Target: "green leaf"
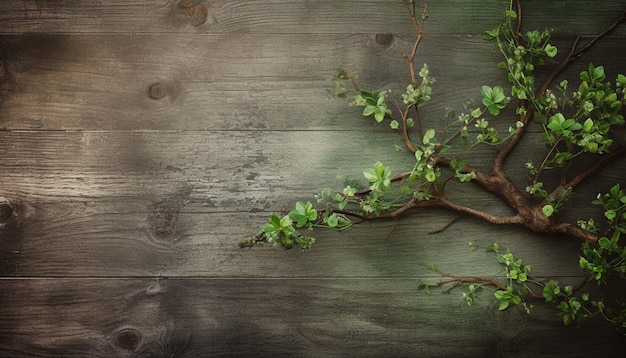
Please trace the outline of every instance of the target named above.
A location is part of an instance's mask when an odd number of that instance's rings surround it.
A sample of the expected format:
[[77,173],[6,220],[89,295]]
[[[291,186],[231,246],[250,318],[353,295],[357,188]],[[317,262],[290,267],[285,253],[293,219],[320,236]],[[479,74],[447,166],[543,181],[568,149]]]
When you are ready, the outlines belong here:
[[503,89],[502,87],[498,85],[493,88],[491,98],[494,103],[502,103],[506,98],[506,96],[504,94]]
[[369,168],[365,170],[364,169],[363,174],[368,181],[370,182],[374,182],[378,180],[378,178],[373,169]]
[[498,37],[499,35],[500,27],[497,27],[491,30],[485,32],[487,33],[483,37],[487,40],[492,40]]
[[293,245],[293,241],[290,236],[285,236],[280,242],[282,246],[286,249],[291,249]]
[[548,217],[552,216],[555,210],[554,209],[553,205],[549,204],[542,206],[542,210],[543,214],[547,216]]
[[391,175],[391,170],[389,167],[385,167],[381,162],[376,162],[373,168],[364,169],[363,173],[366,179],[372,184],[371,186],[373,190],[380,189],[381,186],[385,187],[389,187],[391,183],[390,177]]
[[610,210],[605,211],[604,216],[609,220],[614,220],[616,216],[616,212],[614,210],[608,209]]
[[[496,105],[492,103],[493,104],[487,105],[487,108],[489,111],[493,116],[497,116],[500,112],[500,110]],[[484,99],[483,101],[485,101]]]
[[563,128],[561,124],[565,122],[565,118],[562,113],[557,113],[550,117],[549,122],[547,126],[550,129],[555,132],[560,132]]
[[326,221],[328,225],[328,226],[332,228],[337,227],[338,223],[338,218],[336,213],[334,213],[329,216],[328,217]]
[[425,133],[423,137],[423,144],[425,145],[434,144],[435,142],[433,140],[435,136],[435,130],[433,129],[428,129]]
[[598,240],[598,244],[601,245],[599,246],[606,250],[610,250],[612,247],[612,243],[610,239],[606,237],[603,237]]
[[428,182],[434,182],[436,179],[436,173],[432,170],[430,170],[426,172],[425,177]]
[[399,124],[398,121],[394,120],[393,119],[390,123],[390,127],[393,129],[397,129],[399,128]]
[[375,112],[374,111],[374,116],[375,120],[379,123],[382,122],[385,116],[386,112],[381,110],[379,109],[381,108],[377,108]]
[[371,115],[376,111],[377,107],[373,105],[369,105],[365,107],[362,113],[363,116],[367,116]]
[[488,87],[490,86],[483,85],[481,88],[481,93],[484,100],[486,98],[491,99],[492,95],[492,88]]
[[[593,71],[592,76],[593,80],[600,81],[604,81],[606,77],[605,75],[604,68],[603,66],[599,66],[593,69]],[[590,74],[591,72],[591,68],[593,67],[590,67]]]
[[298,243],[301,247],[303,249],[311,249],[312,245],[315,243],[315,238],[311,237],[307,237],[299,236],[295,238],[296,243]]
[[475,119],[479,118],[482,114],[482,110],[481,112],[480,108],[475,108],[475,109],[471,111],[470,116]]
[[[297,222],[297,227],[299,228],[303,227],[312,221],[316,220],[317,216],[317,212],[310,201],[306,203],[299,201],[295,204],[295,208],[288,215],[290,220]],[[285,226],[282,222],[280,226]]]
[[555,46],[548,44],[547,43],[544,49],[546,53],[547,56],[553,58],[551,57],[555,57],[557,53],[557,49]]
[[512,20],[516,19],[517,17],[517,13],[515,11],[508,9],[510,10],[506,10],[505,14],[505,18]]

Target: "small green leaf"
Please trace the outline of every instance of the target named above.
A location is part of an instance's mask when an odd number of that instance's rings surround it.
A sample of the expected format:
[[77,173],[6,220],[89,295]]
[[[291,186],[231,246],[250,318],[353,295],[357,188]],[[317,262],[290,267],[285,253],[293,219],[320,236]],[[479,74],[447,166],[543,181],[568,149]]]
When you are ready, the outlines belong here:
[[501,103],[507,98],[504,94],[503,89],[502,87],[498,85],[493,88],[491,97],[492,101],[496,104]]
[[548,44],[545,47],[545,51],[547,56],[553,58],[551,57],[555,57],[557,53],[557,49],[555,46]]
[[414,154],[416,161],[421,161],[423,156],[424,152],[420,150],[416,150]]
[[493,116],[497,116],[500,112],[500,110],[496,105],[492,103],[493,104],[487,105],[487,108],[489,111]]
[[610,220],[614,220],[616,216],[616,212],[613,210],[606,210],[604,214],[607,219]]
[[336,213],[332,213],[327,219],[327,222],[328,226],[332,228],[337,227],[338,223],[338,218]]
[[[603,81],[606,78],[603,66],[599,66],[593,69],[592,77],[593,75],[593,80],[599,81]],[[591,69],[590,72],[591,74]]]
[[603,237],[598,240],[598,244],[601,245],[599,246],[606,250],[610,250],[612,248],[612,244],[611,240],[606,237]]
[[436,173],[432,170],[428,170],[425,175],[426,180],[429,182],[434,182],[436,179]]
[[398,121],[394,120],[393,119],[390,123],[390,127],[393,129],[397,129],[399,128],[399,124]]
[[509,19],[513,20],[517,18],[517,13],[515,11],[511,10],[506,10],[505,15],[506,18]]
[[434,144],[433,140],[435,136],[435,130],[433,129],[428,129],[425,133],[423,137],[423,144],[426,145],[430,144]]
[[547,216],[548,217],[552,216],[554,212],[554,208],[553,205],[549,204],[542,206],[542,210],[543,214]]
[[550,129],[555,132],[559,132],[563,129],[562,125],[565,121],[565,117],[560,113],[556,113],[556,114],[550,117],[549,122],[547,126]]
[[491,30],[487,31],[484,37],[487,40],[492,40],[498,37],[499,35],[500,27],[497,27]]
[[282,239],[284,240],[281,240],[281,245],[286,249],[291,249],[293,245],[293,240],[288,236],[287,236]]
[[378,108],[377,108],[374,113],[374,117],[375,119],[378,123],[382,122],[384,118],[386,113]]
[[486,98],[491,99],[492,95],[492,88],[488,87],[490,86],[483,85],[481,88],[481,93],[484,100]]

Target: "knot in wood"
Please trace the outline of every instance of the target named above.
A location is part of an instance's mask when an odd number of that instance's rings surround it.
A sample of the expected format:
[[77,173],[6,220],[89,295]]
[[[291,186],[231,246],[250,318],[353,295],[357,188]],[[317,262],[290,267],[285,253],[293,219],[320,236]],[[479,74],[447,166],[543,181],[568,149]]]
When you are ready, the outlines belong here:
[[393,35],[391,34],[376,34],[375,36],[375,40],[377,44],[382,45],[390,45],[393,40]]
[[130,351],[135,351],[139,345],[141,340],[141,334],[135,329],[126,328],[121,330],[116,334],[114,339],[114,343],[121,348]]
[[160,99],[164,97],[167,93],[166,87],[163,84],[159,83],[154,83],[149,87],[148,92],[149,97],[153,99]]
[[183,0],[178,4],[185,9],[185,13],[191,20],[192,25],[197,26],[204,24],[207,20],[208,16],[208,12],[207,7],[200,3],[195,3],[191,0]]
[[0,197],[0,224],[4,224],[8,222],[14,214],[14,210],[11,204],[7,199],[3,198]]

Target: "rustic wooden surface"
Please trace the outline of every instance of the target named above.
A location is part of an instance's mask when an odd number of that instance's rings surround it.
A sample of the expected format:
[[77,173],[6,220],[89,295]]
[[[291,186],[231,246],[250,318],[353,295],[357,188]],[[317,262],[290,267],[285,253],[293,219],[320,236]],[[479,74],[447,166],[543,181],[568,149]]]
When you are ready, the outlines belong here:
[[[468,241],[484,248],[496,241],[525,259],[537,274],[578,282],[578,244],[563,238],[541,237],[517,228],[489,226],[471,219],[462,219],[440,234],[427,234],[445,226],[455,215],[437,210],[415,213],[398,225],[389,239],[383,240],[391,224],[364,224],[345,234],[319,232],[315,249],[306,252],[268,248],[238,249],[238,240],[255,232],[269,214],[308,198],[324,187],[339,187],[345,178],[358,178],[362,169],[378,159],[400,170],[412,159],[397,156],[392,146],[400,143],[387,129],[361,119],[358,110],[326,95],[327,77],[338,65],[356,70],[369,87],[402,89],[407,72],[399,51],[411,44],[411,29],[400,0],[349,1],[253,0],[178,1],[158,0],[57,1],[0,1],[0,237],[0,357],[210,357],[214,356],[373,357],[621,357],[626,346],[624,338],[601,321],[589,321],[577,327],[563,327],[552,311],[538,304],[532,317],[515,308],[500,313],[487,290],[468,308],[457,291],[426,296],[416,291],[419,282],[437,280],[427,268],[431,264],[458,275],[498,275],[500,269],[488,252],[468,250]],[[431,126],[439,126],[445,106],[458,107],[479,93],[479,85],[502,82],[502,74],[492,72],[499,55],[479,34],[497,24],[508,1],[433,0],[419,61],[428,63],[436,80],[434,101],[423,111]],[[625,9],[626,1],[575,0],[558,2],[524,1],[527,28],[553,27],[563,53],[576,34],[591,35],[603,29]],[[626,25],[601,42],[568,73],[571,79],[590,61],[606,66],[608,74],[624,73]],[[568,212],[576,218],[589,216],[586,203],[614,182],[622,182],[626,161],[620,160],[581,187]],[[493,198],[480,196],[470,187],[459,187],[458,198],[495,213],[507,210]],[[535,137],[513,155],[519,163],[534,155]],[[476,152],[477,161],[487,164],[492,151],[482,148]],[[376,34],[393,34],[390,42],[376,40]],[[4,199],[14,208],[7,215]],[[511,165],[510,170],[521,174],[523,169]]]

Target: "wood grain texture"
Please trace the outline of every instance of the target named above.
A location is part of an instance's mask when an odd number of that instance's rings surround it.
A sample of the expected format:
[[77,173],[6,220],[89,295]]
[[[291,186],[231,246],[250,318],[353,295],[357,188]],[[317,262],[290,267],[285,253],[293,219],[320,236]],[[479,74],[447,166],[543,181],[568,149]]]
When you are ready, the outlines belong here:
[[[415,281],[396,278],[370,278],[359,280],[329,279],[300,279],[278,280],[258,279],[222,280],[218,279],[176,280],[107,279],[103,280],[0,280],[5,312],[0,318],[0,337],[4,337],[0,355],[14,357],[55,356],[62,351],[64,357],[269,357],[350,357],[373,356],[412,357],[417,356],[440,357],[550,357],[565,355],[569,357],[620,357],[626,343],[617,333],[605,332],[597,322],[588,322],[580,327],[562,327],[556,318],[549,315],[528,317],[520,310],[499,311],[485,299],[469,309],[459,295],[446,295],[435,298],[417,293]],[[38,295],[30,294],[36,288]]]
[[[174,0],[91,1],[85,0],[57,1],[25,0],[1,2],[0,11],[1,33],[49,32],[62,33],[172,33],[260,33],[265,34],[288,33],[356,33],[399,32],[408,33],[412,31],[401,2],[388,0],[346,1],[325,0],[321,1],[205,0]],[[623,9],[626,3],[622,1],[604,0],[594,2],[592,6],[585,0],[546,3],[540,0],[525,1],[526,25],[533,27],[553,27],[567,34],[592,34],[603,29],[602,21],[612,21]],[[431,33],[480,34],[498,24],[509,2],[505,0],[474,1],[470,0],[428,2],[430,17],[428,28]]]
[[[622,357],[626,340],[602,321],[592,320],[575,327],[563,327],[552,310],[538,302],[531,317],[515,308],[499,313],[491,289],[481,292],[475,306],[467,307],[458,290],[425,296],[416,289],[421,282],[434,283],[440,278],[428,266],[457,275],[503,276],[500,265],[483,248],[496,242],[523,258],[536,275],[554,277],[563,283],[577,284],[584,278],[578,268],[579,244],[566,238],[541,236],[515,227],[495,227],[464,217],[439,234],[428,234],[447,226],[457,216],[441,210],[418,211],[398,223],[364,223],[345,233],[315,231],[318,240],[312,252],[262,247],[239,249],[238,241],[256,232],[270,214],[292,206],[295,200],[309,200],[323,188],[341,188],[346,179],[362,179],[362,170],[378,159],[398,171],[411,167],[412,155],[398,155],[393,146],[403,144],[387,126],[362,119],[359,109],[326,96],[327,76],[338,66],[357,71],[364,86],[376,90],[390,88],[398,95],[406,87],[407,69],[400,52],[412,44],[411,26],[400,0],[331,1],[271,0],[64,0],[0,1],[0,254],[0,357],[595,357]],[[428,63],[435,78],[433,101],[422,109],[425,125],[443,132],[448,125],[442,119],[446,106],[461,110],[465,101],[478,95],[481,84],[499,84],[506,78],[493,70],[500,55],[479,35],[499,22],[508,1],[439,0],[429,4],[430,15],[417,63]],[[524,29],[554,27],[561,59],[576,35],[592,36],[613,21],[626,8],[626,1],[531,1],[524,1]],[[624,70],[626,27],[618,29],[579,59],[563,78],[573,79],[590,62],[605,65],[610,78]],[[579,188],[563,216],[574,220],[602,214],[590,210],[587,202],[616,182],[623,182],[626,162],[622,157]],[[524,161],[541,159],[540,129],[530,129],[531,135],[512,155],[506,169],[525,187]],[[472,185],[458,185],[449,198],[503,216],[509,208]],[[486,169],[496,149],[482,146],[464,157]],[[516,118],[494,124],[505,132]],[[617,131],[617,141],[625,142],[626,134]]]
[[[374,90],[392,89],[396,98],[405,91],[407,74],[406,63],[401,57],[401,50],[410,48],[410,36],[397,36],[390,44],[377,45],[374,35],[277,35],[269,37],[255,34],[235,35],[190,35],[182,39],[177,35],[77,35],[32,35],[6,36],[0,39],[0,58],[4,59],[3,70],[0,74],[0,119],[3,129],[66,130],[254,130],[351,129],[363,122],[347,120],[360,117],[358,109],[346,105],[347,101],[329,98],[326,91],[334,85],[328,80],[337,66],[359,73],[361,87]],[[422,109],[422,116],[428,125],[440,126],[447,107],[462,111],[467,100],[479,98],[481,84],[506,82],[503,72],[494,68],[501,58],[494,45],[477,36],[440,36],[425,38],[418,61],[429,65],[431,73],[437,80],[433,87],[433,100]],[[611,38],[598,43],[593,51],[579,59],[560,79],[567,78],[575,87],[579,73],[590,62],[606,64],[609,78],[616,76],[620,66],[610,66],[606,58],[626,56],[626,49],[621,38]],[[554,43],[562,49],[558,59],[563,58],[573,39],[565,36]]]
[[[441,261],[458,274],[495,274],[493,267],[483,268],[472,263],[477,258],[466,249],[468,241],[477,241],[482,248],[496,241],[522,255],[543,247],[546,252],[532,266],[556,276],[580,274],[577,264],[577,243],[565,238],[546,238],[515,228],[493,228],[471,220],[458,223],[440,235],[427,235],[445,226],[455,215],[441,211],[423,211],[399,224],[390,240],[384,240],[392,223],[360,228],[344,234],[322,233],[314,255],[263,249],[244,251],[237,248],[238,240],[255,233],[269,213],[291,206],[294,200],[313,200],[313,195],[326,187],[341,189],[344,179],[359,179],[363,168],[373,165],[368,158],[378,158],[399,171],[410,169],[412,155],[399,156],[393,148],[394,142],[376,132],[302,131],[282,132],[163,132],[73,132],[28,131],[0,133],[1,140],[12,145],[0,147],[0,156],[7,158],[0,166],[3,175],[0,179],[1,194],[15,204],[15,213],[2,235],[5,244],[6,274],[18,276],[249,276],[282,276],[287,273],[271,270],[276,261],[289,260],[289,276],[329,276],[423,275],[425,266]],[[569,203],[573,220],[602,213],[589,211],[588,204],[600,190],[608,190],[608,183],[621,180],[625,162],[621,160],[604,169],[603,176],[582,185]],[[469,183],[451,187],[450,199],[499,215],[511,213],[505,205]],[[473,153],[479,164],[493,154],[491,147],[480,147]],[[520,150],[513,153],[510,163],[524,163],[528,158],[528,151]],[[511,165],[512,176],[523,178],[524,168]],[[449,262],[448,254],[460,250],[463,258]],[[570,252],[571,261],[559,262],[563,250]],[[536,135],[526,145],[538,148],[540,137]],[[308,260],[304,267],[297,264],[300,259]],[[364,234],[368,245],[360,245]]]

